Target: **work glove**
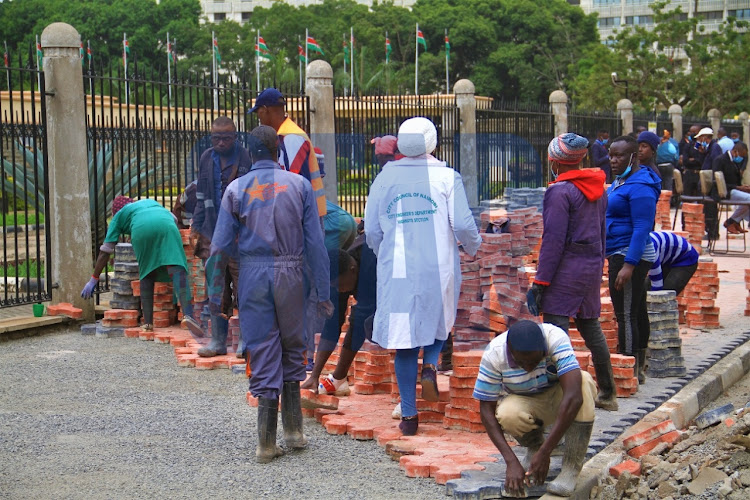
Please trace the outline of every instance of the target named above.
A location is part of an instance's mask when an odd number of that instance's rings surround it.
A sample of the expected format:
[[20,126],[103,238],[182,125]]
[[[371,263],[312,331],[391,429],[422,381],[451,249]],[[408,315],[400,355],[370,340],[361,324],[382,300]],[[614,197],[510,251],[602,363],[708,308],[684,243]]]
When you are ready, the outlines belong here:
[[88,282],[84,287],[81,293],[81,297],[87,299],[91,298],[97,285],[99,280],[92,276]]
[[546,288],[546,286],[537,283],[533,283],[531,289],[527,293],[527,305],[529,310],[532,315],[536,316],[540,315],[540,310],[542,303],[543,294]]

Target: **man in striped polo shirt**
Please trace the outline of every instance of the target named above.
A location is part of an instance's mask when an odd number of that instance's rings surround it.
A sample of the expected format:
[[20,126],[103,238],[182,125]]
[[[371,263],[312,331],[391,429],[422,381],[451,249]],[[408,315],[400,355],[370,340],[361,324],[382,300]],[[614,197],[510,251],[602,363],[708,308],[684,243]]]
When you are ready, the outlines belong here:
[[[504,458],[507,467],[505,489],[510,494],[523,495],[527,484],[543,484],[548,474],[551,453],[565,434],[566,442],[561,473],[547,488],[548,492],[561,496],[569,496],[573,493],[577,477],[581,470],[593,427],[596,386],[588,372],[581,371],[568,337],[560,327],[545,323],[540,325],[523,319],[494,339],[485,350],[473,394],[480,402],[480,415],[489,436]],[[509,434],[527,449],[523,463],[519,461],[507,443],[503,431]],[[544,438],[544,428],[551,426],[548,438]]]
[[651,291],[668,290],[674,290],[678,296],[685,287],[697,269],[699,254],[687,239],[668,231],[654,231],[649,235],[655,249],[657,257],[648,273],[648,277],[651,282]]

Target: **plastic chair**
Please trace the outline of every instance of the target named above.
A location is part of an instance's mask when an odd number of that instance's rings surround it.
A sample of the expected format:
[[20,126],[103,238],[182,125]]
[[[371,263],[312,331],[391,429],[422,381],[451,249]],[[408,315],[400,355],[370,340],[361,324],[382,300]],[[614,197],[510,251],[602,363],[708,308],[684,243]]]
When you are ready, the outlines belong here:
[[[738,201],[733,201],[728,199],[730,194],[728,190],[723,172],[712,172],[718,195],[721,199],[718,203],[719,210],[718,215],[718,221],[720,224],[722,212],[726,214],[725,220],[730,218],[731,214],[731,207],[741,205],[746,206],[750,206],[750,202]],[[725,239],[726,241],[726,249],[719,251],[716,250],[716,241],[709,241],[709,245],[708,249],[710,254],[746,253],[747,248],[746,233],[731,235],[738,239],[741,235],[743,242],[743,251],[733,250],[729,249],[730,234],[727,230]],[[744,229],[744,221],[738,221],[743,229]]]
[[684,186],[681,171],[675,168],[674,173],[674,193],[676,196],[676,203],[675,212],[672,229],[674,232],[682,203],[682,202],[695,203],[700,203],[702,204],[707,201],[712,201],[709,196],[711,185],[705,182],[703,172],[711,173],[711,171],[701,171],[701,188],[702,196],[689,196],[683,195]]

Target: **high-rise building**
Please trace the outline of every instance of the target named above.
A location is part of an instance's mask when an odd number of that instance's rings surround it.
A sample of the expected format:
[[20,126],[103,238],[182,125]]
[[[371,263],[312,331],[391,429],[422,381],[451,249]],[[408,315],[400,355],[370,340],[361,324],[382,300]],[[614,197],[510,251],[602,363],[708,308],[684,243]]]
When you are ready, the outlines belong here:
[[[601,39],[603,42],[617,30],[624,26],[640,25],[646,27],[654,23],[652,10],[650,6],[654,0],[569,0],[570,4],[579,5],[587,14],[598,13],[598,27]],[[671,10],[677,6],[681,7],[683,19],[696,17],[700,19],[700,24],[705,27],[706,33],[715,30],[730,17],[734,17],[740,20],[750,21],[750,0],[672,0],[667,9]]]
[[[220,22],[226,20],[230,20],[235,21],[241,24],[250,19],[253,9],[258,7],[269,8],[278,0],[201,0],[202,11],[206,19],[210,22]],[[286,3],[295,6],[304,6],[323,3],[322,0],[285,0]],[[394,0],[393,5],[410,8],[417,0]],[[373,4],[372,0],[356,0],[359,4],[369,5]]]

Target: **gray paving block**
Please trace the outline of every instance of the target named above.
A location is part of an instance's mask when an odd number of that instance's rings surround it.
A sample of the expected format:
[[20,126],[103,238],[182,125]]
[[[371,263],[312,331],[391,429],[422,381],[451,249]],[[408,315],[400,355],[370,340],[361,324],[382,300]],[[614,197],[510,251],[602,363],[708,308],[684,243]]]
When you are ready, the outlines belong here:
[[95,335],[97,327],[100,323],[101,322],[97,322],[95,323],[85,324],[81,325],[81,331],[82,335]]
[[98,338],[109,338],[124,337],[124,328],[120,327],[105,327],[100,324],[96,327],[96,332],[95,336]]

